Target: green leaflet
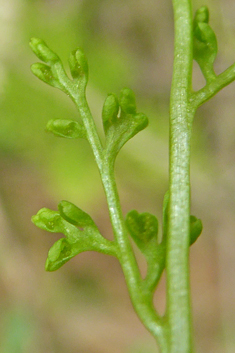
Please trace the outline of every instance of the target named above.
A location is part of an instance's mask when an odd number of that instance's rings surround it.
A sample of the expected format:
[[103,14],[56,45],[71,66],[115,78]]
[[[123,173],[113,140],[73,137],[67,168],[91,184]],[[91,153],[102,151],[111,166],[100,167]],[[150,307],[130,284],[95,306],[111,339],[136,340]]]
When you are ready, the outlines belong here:
[[76,241],[81,235],[81,230],[80,230],[76,227],[68,222],[62,217],[58,211],[51,210],[47,208],[41,208],[36,215],[32,217],[32,222],[38,227],[44,230],[55,233],[63,233],[68,239],[72,241]]
[[85,229],[87,228],[91,228],[96,231],[98,231],[98,229],[91,217],[85,212],[70,202],[66,201],[61,201],[58,206],[59,211],[62,217],[70,223],[77,226]]
[[65,72],[61,61],[57,54],[54,53],[46,44],[43,40],[36,38],[32,38],[30,42],[30,46],[33,51],[39,59],[48,64],[48,65],[41,63],[36,63],[31,66],[31,70],[35,76],[36,76],[44,82],[54,87],[61,89],[67,93],[67,91],[64,84],[68,82],[68,78]]
[[94,222],[89,215],[68,201],[61,201],[58,207],[60,212],[45,208],[41,209],[36,215],[32,217],[32,222],[41,229],[51,232],[61,233],[65,235],[65,237],[58,240],[51,248],[48,253],[48,257],[45,265],[47,271],[53,271],[59,268],[70,259],[81,252],[88,251],[96,251],[115,256],[117,256],[116,248],[114,243],[104,238],[100,233]]
[[61,86],[57,78],[55,78],[51,69],[51,67],[45,64],[41,63],[36,63],[31,65],[31,70],[36,77],[37,77],[44,82],[54,87],[61,89]]
[[[70,96],[73,100],[80,94],[84,95],[85,89],[88,79],[88,64],[84,53],[79,49],[74,50],[70,55],[69,62],[70,69],[73,80],[69,79],[63,67],[63,65],[60,59],[46,44],[43,40],[36,38],[32,38],[30,44],[33,51],[38,57],[40,59],[46,63],[36,63],[31,66],[31,69],[35,76],[44,82],[63,91]],[[69,138],[86,138],[86,132],[82,124],[75,121],[62,119],[53,119],[48,122],[46,129],[57,136]]]
[[71,242],[70,240],[65,238],[61,238],[56,242],[54,244],[49,250],[45,266],[46,271],[54,271],[58,269],[72,258],[81,253],[87,251],[99,251],[98,248],[98,244],[93,244],[89,241],[85,239],[82,239],[75,242]]
[[[191,245],[197,240],[201,233],[203,228],[202,223],[202,221],[196,217],[192,215],[190,215],[190,245]],[[170,199],[169,189],[164,196],[163,207],[163,238],[167,237],[168,222],[169,204],[169,197]]]
[[123,113],[127,115],[128,114],[135,115],[136,113],[136,103],[135,96],[133,91],[127,88],[124,88],[120,93],[119,102],[121,110],[121,114]]
[[[166,247],[168,229],[169,209],[169,203],[170,195],[169,190],[165,193],[163,203],[162,240],[159,244],[158,233],[158,222],[156,217],[148,213],[144,213],[140,214],[135,210],[129,212],[126,217],[126,225],[129,233],[142,253],[145,255],[148,265],[147,275],[145,280],[148,287],[153,290],[157,284],[160,278],[165,265]],[[190,218],[190,246],[194,243],[202,232],[202,221],[191,215]]]
[[52,64],[60,61],[60,59],[57,54],[52,51],[46,44],[44,41],[38,38],[32,38],[30,42],[30,46],[31,48],[38,58],[44,62]]
[[108,131],[112,125],[113,124],[114,124],[117,119],[119,111],[119,103],[117,97],[113,94],[109,94],[106,99],[103,106],[102,115],[103,125],[104,131],[107,136],[108,132]]
[[102,114],[103,125],[106,137],[106,149],[105,149],[107,157],[111,160],[115,160],[118,153],[122,147],[125,143],[148,125],[148,120],[146,116],[142,113],[136,113],[136,107],[134,94],[132,90],[126,88],[121,91],[119,101],[114,94],[109,94],[106,99],[104,103]]
[[[150,291],[154,290],[158,282],[165,267],[168,226],[169,210],[169,201],[170,195],[168,190],[165,194],[163,204],[162,239],[160,243],[158,237],[158,222],[155,216],[148,213],[144,213],[140,214],[134,210],[129,212],[126,217],[126,226],[131,236],[140,250],[146,258],[148,266],[146,277],[144,281],[145,285]],[[191,215],[190,218],[190,245],[192,245],[197,239],[201,233],[202,229],[202,221]]]
[[74,79],[74,80],[84,78],[84,79],[87,84],[88,78],[88,65],[86,57],[83,51],[79,48],[78,48],[71,52],[69,59],[69,63],[71,74]]
[[158,243],[158,222],[157,218],[153,215],[147,212],[139,214],[136,210],[132,210],[127,214],[126,219],[126,224],[128,231],[138,247],[146,256],[151,255],[149,254],[152,250],[152,246],[155,248]]
[[190,217],[190,245],[191,245],[197,240],[201,233],[203,228],[201,220],[192,215]]
[[[32,38],[30,44],[33,51],[39,58],[46,63],[36,63],[31,66],[32,73],[44,82],[63,91],[71,97],[73,101],[77,103],[81,95],[85,99],[85,90],[88,79],[88,65],[86,57],[82,50],[78,48],[71,53],[69,59],[69,64],[71,73],[73,80],[70,79],[65,72],[63,65],[60,59],[46,44],[43,40],[36,38]],[[110,163],[113,163],[119,151],[125,143],[148,125],[148,118],[142,113],[137,113],[134,93],[129,89],[126,88],[121,91],[119,99],[111,93],[105,100],[102,113],[103,125],[106,137],[106,143],[105,154]],[[47,130],[52,132],[57,136],[71,138],[86,137],[86,133],[82,125],[76,122],[72,121],[53,119],[48,122],[47,126]]]
[[78,242],[71,243],[68,239],[64,238],[62,238],[55,242],[54,244],[49,250],[48,255],[45,266],[46,271],[54,271],[58,269],[72,258],[80,253],[91,249],[90,248],[87,243],[76,241]]
[[[94,250],[113,255],[118,257],[118,252],[115,243],[109,241],[102,237],[98,229],[90,216],[73,204],[62,200],[58,207],[60,212],[50,210],[45,208],[39,211],[38,214],[32,217],[32,221],[39,227],[50,232],[59,232],[64,234],[66,238],[58,240],[50,250],[48,256],[46,267],[47,270],[52,271],[58,268],[72,257],[82,251]],[[30,45],[33,51],[44,63],[36,63],[31,66],[32,72],[40,79],[50,85],[60,89],[70,96],[75,103],[83,120],[86,119],[86,128],[88,125],[88,119],[92,119],[85,97],[85,90],[88,79],[88,67],[87,60],[83,52],[79,48],[71,52],[69,59],[69,63],[72,80],[66,74],[60,59],[41,39],[36,38],[32,38]],[[104,163],[108,162],[111,167],[115,160],[117,154],[123,145],[136,134],[147,126],[148,120],[146,116],[141,113],[137,113],[134,93],[129,89],[126,88],[121,91],[119,100],[114,94],[109,94],[104,103],[102,114],[103,124],[106,137],[106,145],[105,149],[101,151],[104,157]],[[48,122],[46,129],[50,132],[57,136],[68,138],[74,138],[87,137],[88,132],[92,135],[92,140],[97,142],[96,132],[86,131],[84,125],[72,120],[58,119],[53,119]]]
[[157,284],[161,276],[163,270],[165,266],[165,242],[159,243],[158,234],[158,222],[157,218],[153,215],[147,212],[139,214],[136,210],[132,210],[127,214],[125,222],[129,233],[133,239],[140,251],[142,252],[146,259],[148,267],[146,276],[144,280],[145,285],[147,290],[153,291]]
[[72,120],[57,119],[53,119],[48,122],[46,127],[46,131],[51,132],[56,136],[68,138],[86,138],[86,134],[85,130],[83,126],[77,122]]
[[196,13],[194,19],[193,34],[194,32],[194,46],[193,51],[195,60],[199,65],[204,76],[207,82],[209,82],[215,79],[216,75],[214,72],[213,66],[218,50],[216,37],[214,32],[208,23],[209,21],[209,12],[208,7],[204,6],[199,8]]
[[30,46],[33,51],[39,59],[47,64],[40,63],[36,63],[31,66],[31,69],[34,75],[36,76],[44,82],[63,91],[68,94],[73,100],[77,93],[78,88],[84,92],[88,79],[88,64],[85,55],[82,50],[78,48],[71,53],[69,59],[69,64],[71,73],[73,80],[70,79],[65,72],[63,65],[58,55],[53,52],[46,44],[43,40],[36,38],[32,38],[30,42]]

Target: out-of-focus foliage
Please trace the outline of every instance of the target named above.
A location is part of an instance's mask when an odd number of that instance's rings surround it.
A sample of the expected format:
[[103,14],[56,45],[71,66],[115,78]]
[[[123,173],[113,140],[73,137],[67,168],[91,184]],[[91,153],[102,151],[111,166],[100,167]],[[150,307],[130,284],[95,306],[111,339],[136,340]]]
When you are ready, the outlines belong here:
[[[108,93],[117,94],[125,86],[135,91],[138,110],[149,116],[149,127],[123,148],[117,160],[116,171],[124,213],[132,209],[154,213],[161,219],[162,198],[167,189],[168,167],[168,108],[173,57],[173,21],[170,1],[155,1],[61,0],[0,0],[0,229],[0,351],[4,353],[22,352],[49,353],[86,353],[129,353],[156,352],[155,344],[139,323],[130,305],[121,271],[115,259],[92,253],[82,254],[56,273],[48,274],[43,271],[47,250],[60,236],[39,231],[30,222],[31,217],[41,207],[55,208],[60,199],[68,199],[92,215],[102,234],[111,240],[112,234],[98,173],[88,144],[84,139],[75,140],[59,139],[45,132],[47,122],[51,119],[76,119],[77,113],[71,102],[60,92],[36,80],[29,70],[35,59],[28,46],[31,37],[42,38],[66,61],[71,50],[79,46],[83,48],[88,58],[89,66],[88,101],[98,126],[102,131],[102,105]],[[197,351],[228,353],[235,351],[234,332],[235,327],[234,284],[234,225],[235,196],[234,138],[235,134],[234,111],[234,84],[221,93],[197,113],[192,140],[192,213],[203,219],[204,231],[191,250],[191,266]],[[209,0],[205,3],[194,0],[194,11],[204,4],[211,8],[210,25],[218,35],[218,54],[214,67],[217,74],[234,61],[235,53],[234,0]],[[194,87],[201,87],[205,82],[195,62]],[[156,305],[163,311],[163,284],[156,297]],[[137,248],[136,253],[144,274],[147,266]]]

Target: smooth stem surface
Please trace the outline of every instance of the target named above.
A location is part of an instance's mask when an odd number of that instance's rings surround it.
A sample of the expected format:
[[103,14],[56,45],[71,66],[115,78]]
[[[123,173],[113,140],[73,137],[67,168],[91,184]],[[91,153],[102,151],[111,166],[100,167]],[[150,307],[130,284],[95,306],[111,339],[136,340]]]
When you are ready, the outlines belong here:
[[149,293],[144,292],[143,281],[140,275],[139,269],[129,239],[122,214],[118,195],[114,176],[113,169],[109,162],[104,161],[103,168],[101,175],[102,180],[108,202],[109,211],[114,233],[119,249],[119,259],[126,281],[131,300],[134,308],[137,314],[144,325],[157,340],[163,352],[167,352],[167,345],[166,336],[161,321],[152,304],[152,296],[149,296]]
[[82,89],[77,97],[75,94],[74,97],[71,93],[71,96],[75,103],[82,120],[86,130],[87,138],[92,148],[96,163],[97,163],[99,170],[102,168],[103,153],[103,149],[95,124],[85,97],[85,93]]
[[170,346],[169,353],[188,353],[192,352],[190,293],[189,284],[189,234],[190,200],[190,148],[191,120],[189,116],[189,98],[191,91],[192,67],[193,56],[192,52],[193,42],[192,23],[191,0],[173,0],[175,30],[174,59],[173,77],[172,82],[170,112],[170,193],[169,216],[169,224],[167,242],[166,269],[167,279],[167,305],[166,316],[168,324]]

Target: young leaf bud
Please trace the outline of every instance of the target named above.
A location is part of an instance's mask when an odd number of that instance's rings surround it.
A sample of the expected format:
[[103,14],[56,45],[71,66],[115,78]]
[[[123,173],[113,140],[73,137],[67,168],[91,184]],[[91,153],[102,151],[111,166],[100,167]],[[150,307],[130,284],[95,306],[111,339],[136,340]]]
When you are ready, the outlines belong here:
[[32,222],[38,227],[44,230],[51,232],[57,232],[59,233],[64,231],[64,225],[63,227],[62,219],[59,213],[55,211],[45,208],[40,209],[37,214],[32,217]]
[[202,221],[194,216],[192,214],[190,217],[190,245],[191,245],[197,240],[200,235],[202,231],[203,226],[202,225]]
[[55,135],[60,137],[71,138],[84,138],[86,137],[85,132],[85,130],[82,125],[75,121],[70,120],[56,119],[52,119],[47,123],[46,130],[53,133]]
[[54,271],[58,269],[72,257],[71,254],[71,245],[66,238],[62,238],[55,242],[54,244],[50,249],[48,253],[48,255],[45,266],[46,271]]
[[132,118],[133,126],[135,126],[135,129],[133,129],[134,134],[133,135],[133,136],[139,132],[140,131],[144,129],[148,126],[148,119],[146,115],[142,113],[137,113],[139,114],[134,115],[133,120]]
[[86,83],[88,79],[88,65],[86,57],[83,51],[78,48],[78,49],[75,50],[71,52],[69,59],[69,63],[71,74],[74,79],[78,79],[84,77],[85,77]]
[[200,22],[203,23],[208,23],[209,21],[209,10],[207,6],[203,6],[201,7],[196,11],[194,19],[194,25],[195,25]]
[[153,215],[149,213],[144,213],[140,214],[135,210],[131,210],[127,215],[126,219],[126,223],[128,230],[130,234],[136,242],[138,246],[139,241],[140,242],[145,244],[149,242],[153,237],[157,237],[158,231],[158,222],[157,218]]
[[30,42],[30,46],[33,51],[39,59],[47,63],[54,63],[60,61],[60,59],[57,54],[52,51],[46,44],[44,41],[38,38],[32,38]]
[[117,97],[113,94],[109,94],[106,99],[103,106],[102,115],[103,125],[105,133],[107,132],[107,130],[109,127],[117,118],[119,110],[119,103]]
[[66,201],[61,201],[58,206],[59,211],[61,216],[68,222],[79,227],[93,226],[95,225],[91,217],[86,213],[76,206],[70,202]]
[[31,65],[31,70],[36,77],[37,77],[44,82],[54,87],[55,87],[59,88],[60,86],[59,82],[54,78],[51,68],[47,65],[42,63],[36,63]]
[[134,92],[130,89],[126,88],[122,90],[120,94],[119,103],[122,111],[126,114],[136,114],[136,104]]
[[194,20],[194,27],[193,31],[194,35],[194,43],[193,54],[195,59],[199,65],[205,78],[208,82],[212,81],[216,76],[214,72],[213,65],[218,51],[217,44],[217,40],[214,32],[208,23],[209,17],[209,13],[207,7],[201,7],[196,13]]
[[207,46],[211,46],[210,47],[211,52],[215,52],[215,56],[217,53],[217,43],[214,32],[213,31],[209,25],[207,23],[199,22],[195,28],[194,32],[194,36],[201,42],[205,43]]

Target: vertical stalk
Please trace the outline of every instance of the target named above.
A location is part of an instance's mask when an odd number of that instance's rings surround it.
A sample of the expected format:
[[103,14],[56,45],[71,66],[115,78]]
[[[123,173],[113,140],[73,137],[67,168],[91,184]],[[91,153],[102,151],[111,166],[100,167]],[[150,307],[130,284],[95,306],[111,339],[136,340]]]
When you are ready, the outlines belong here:
[[191,316],[188,254],[189,256],[189,238],[190,234],[189,227],[190,205],[190,146],[191,124],[191,114],[189,111],[189,96],[191,91],[192,69],[192,62],[193,58],[192,49],[192,23],[191,0],[173,0],[174,18],[175,27],[174,62],[171,96],[170,111],[170,193],[169,216],[169,230],[167,242],[166,267],[167,279],[167,307],[166,316],[168,324],[170,349],[169,353],[192,353],[191,324]]
[[156,312],[152,302],[152,298],[149,294],[144,292],[142,284],[143,284],[133,250],[129,240],[122,213],[115,180],[113,166],[110,162],[104,159],[101,174],[102,181],[107,199],[111,222],[112,223],[114,235],[119,249],[119,259],[125,278],[132,304],[139,318],[147,329],[156,339],[163,352],[167,353],[167,342],[165,333],[159,316]]

